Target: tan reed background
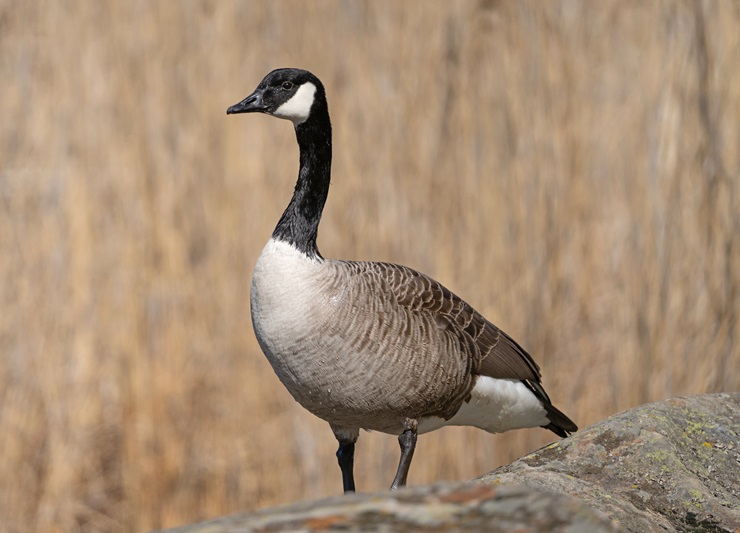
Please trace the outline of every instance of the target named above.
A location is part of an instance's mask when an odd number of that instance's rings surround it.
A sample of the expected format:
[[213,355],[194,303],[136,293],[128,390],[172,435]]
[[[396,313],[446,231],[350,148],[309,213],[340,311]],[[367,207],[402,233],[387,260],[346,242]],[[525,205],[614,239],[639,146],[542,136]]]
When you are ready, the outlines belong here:
[[[224,115],[273,67],[297,66],[313,70],[327,86],[335,134],[334,180],[318,243],[327,257],[386,260],[408,264],[442,281],[525,345],[543,367],[544,384],[557,404],[583,427],[618,411],[671,396],[740,389],[740,9],[735,1],[458,1],[274,2],[122,0],[0,2],[0,7],[0,498],[0,520],[5,531],[145,531],[227,513],[340,493],[341,483],[329,427],[298,407],[281,386],[254,341],[247,308],[251,269],[292,191],[299,156],[290,124],[265,117]],[[473,429],[446,429],[420,438],[410,484],[468,479],[502,465],[554,439],[538,428],[497,437]],[[355,461],[360,491],[383,490],[390,483],[399,454],[395,437],[363,433]]]

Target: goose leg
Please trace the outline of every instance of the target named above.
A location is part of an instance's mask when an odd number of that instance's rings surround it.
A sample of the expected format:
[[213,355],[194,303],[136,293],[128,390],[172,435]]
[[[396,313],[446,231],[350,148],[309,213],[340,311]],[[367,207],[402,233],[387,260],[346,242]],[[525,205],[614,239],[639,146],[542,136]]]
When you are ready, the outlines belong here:
[[337,459],[342,473],[343,487],[344,492],[355,492],[355,485],[353,471],[355,444],[359,436],[359,429],[352,429],[336,427],[331,425],[332,430],[339,443],[339,447],[336,453]]
[[389,490],[395,490],[406,485],[407,478],[417,439],[417,429],[415,424],[411,427],[407,428],[398,438],[401,449],[401,455],[397,472],[392,484]]
[[340,442],[336,454],[342,474],[343,484],[343,489],[345,493],[350,492],[355,492],[355,485],[353,473],[354,452],[355,448],[355,442]]

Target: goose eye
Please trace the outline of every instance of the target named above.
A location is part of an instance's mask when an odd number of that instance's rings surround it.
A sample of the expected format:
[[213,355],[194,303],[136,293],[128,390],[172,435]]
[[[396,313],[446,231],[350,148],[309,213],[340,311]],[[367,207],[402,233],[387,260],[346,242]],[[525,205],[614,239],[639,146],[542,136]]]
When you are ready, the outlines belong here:
[[284,90],[288,90],[292,89],[293,85],[293,83],[288,81],[286,81],[282,83],[282,87]]

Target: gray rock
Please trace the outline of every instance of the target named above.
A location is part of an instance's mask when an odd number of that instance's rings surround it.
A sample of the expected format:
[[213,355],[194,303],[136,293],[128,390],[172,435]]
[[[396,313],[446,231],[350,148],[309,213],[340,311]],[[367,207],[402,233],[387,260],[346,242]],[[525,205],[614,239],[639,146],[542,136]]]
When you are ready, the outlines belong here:
[[352,495],[235,515],[169,531],[173,533],[312,531],[498,531],[591,533],[625,531],[635,532],[668,531],[735,532],[740,529],[740,393],[726,393],[666,400],[620,413],[590,427],[565,440],[554,443],[480,478],[476,483],[410,488],[394,493]]
[[410,488],[393,493],[361,494],[337,497],[320,501],[306,502],[249,514],[239,514],[187,527],[171,530],[171,533],[227,533],[329,531],[357,532],[361,531],[378,532],[444,531],[529,532],[607,533],[620,531],[607,519],[574,498],[517,485],[499,487],[477,483],[468,483],[461,485],[439,485]]
[[608,418],[567,439],[552,444],[480,478],[484,482],[490,484],[520,483],[533,488],[560,492],[575,497],[616,520],[627,532],[670,531],[735,532],[740,528],[740,393],[723,394],[689,397],[679,397],[633,409]]

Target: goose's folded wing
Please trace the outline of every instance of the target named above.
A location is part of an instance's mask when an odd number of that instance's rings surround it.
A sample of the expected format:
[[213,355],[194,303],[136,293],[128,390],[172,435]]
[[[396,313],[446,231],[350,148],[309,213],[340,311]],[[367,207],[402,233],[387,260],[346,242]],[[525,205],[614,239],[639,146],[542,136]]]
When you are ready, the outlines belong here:
[[539,367],[525,350],[519,344],[484,317],[468,304],[441,284],[429,277],[410,268],[388,263],[371,263],[386,282],[390,293],[394,294],[399,304],[420,313],[432,314],[438,326],[459,339],[460,345],[470,350],[470,355],[473,359],[472,371],[476,374],[502,379],[512,379],[529,380],[539,383],[540,379]]

